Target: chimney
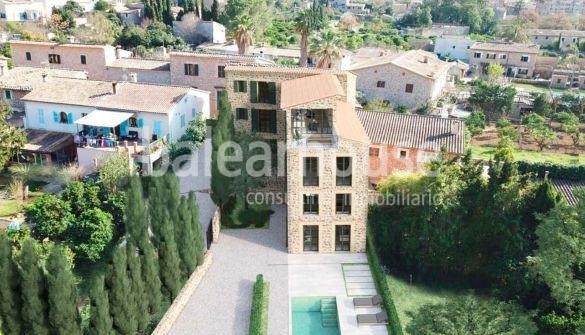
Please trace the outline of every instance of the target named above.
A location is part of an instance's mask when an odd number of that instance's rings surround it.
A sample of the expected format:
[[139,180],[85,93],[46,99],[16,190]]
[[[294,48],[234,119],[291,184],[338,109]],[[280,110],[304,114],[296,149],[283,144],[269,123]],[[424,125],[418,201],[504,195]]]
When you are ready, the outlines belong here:
[[112,89],[114,96],[117,92],[117,82],[112,82]]
[[135,83],[137,83],[137,73],[133,72],[132,72],[130,73],[129,74],[129,81]]
[[42,73],[42,81],[45,82],[47,81],[47,75],[48,77],[47,73]]
[[68,37],[69,43],[75,43],[75,36],[70,36]]
[[428,63],[429,61],[428,56],[424,56],[423,63]]

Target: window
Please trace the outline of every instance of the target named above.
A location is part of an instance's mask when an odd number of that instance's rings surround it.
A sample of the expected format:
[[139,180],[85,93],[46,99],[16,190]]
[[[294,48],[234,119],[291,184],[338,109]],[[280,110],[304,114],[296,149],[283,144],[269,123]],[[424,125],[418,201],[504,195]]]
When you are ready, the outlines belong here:
[[64,112],[60,112],[59,123],[63,124],[67,124],[68,122],[68,115]]
[[275,133],[277,132],[276,121],[276,110],[267,110],[251,109],[251,126],[252,132]]
[[475,52],[474,54],[474,58],[478,59],[481,58],[482,54],[481,52]]
[[380,88],[384,88],[385,86],[385,81],[377,81],[377,87]]
[[352,174],[351,157],[337,157],[336,162],[337,167],[336,176],[336,186],[352,186]]
[[239,120],[247,120],[248,118],[248,110],[245,108],[236,108],[236,119]]
[[138,123],[136,118],[134,117],[130,117],[129,120],[129,127],[138,127]]
[[303,180],[303,186],[318,186],[319,184],[318,157],[304,157]]
[[198,64],[191,64],[185,63],[184,66],[184,74],[190,76],[198,76],[199,74],[199,69]]
[[4,90],[4,97],[6,100],[10,100],[12,99],[12,95],[10,94],[13,93],[9,90]]
[[350,243],[351,237],[350,239],[351,226],[349,225],[337,225],[335,228],[335,251],[349,251],[350,249]]
[[315,225],[304,225],[303,228],[303,251],[319,251],[319,226]]
[[238,93],[246,93],[247,91],[247,82],[245,81],[234,81],[234,91]]
[[319,208],[318,195],[316,194],[306,194],[304,195],[303,196],[303,213],[306,214],[318,214],[319,212]]
[[496,59],[496,53],[487,53],[486,55],[486,59]]
[[85,55],[81,55],[80,58],[81,64],[85,65],[87,64],[86,60],[86,56]]
[[408,93],[412,93],[413,91],[414,85],[412,84],[406,84],[405,92]]
[[507,57],[507,55],[505,54],[501,54],[500,57],[500,59],[506,59]]
[[528,75],[528,69],[519,69],[518,71],[518,75]]
[[31,61],[32,59],[31,53],[30,52],[26,52],[25,55],[27,61]]
[[528,62],[529,60],[529,56],[527,56],[523,55],[522,57],[521,55],[520,61],[523,62]]
[[186,119],[185,114],[181,114],[183,115],[180,115],[180,127],[183,128],[185,127],[186,123]]
[[351,194],[336,194],[335,202],[336,208],[336,214],[351,214]]
[[370,148],[369,151],[369,156],[376,157],[380,156],[379,155],[379,148]]
[[49,61],[49,63],[54,64],[61,64],[60,57],[60,55],[56,54],[50,54],[48,55]]
[[250,81],[250,102],[255,103],[261,103],[276,104],[276,84],[273,82],[262,82]]
[[399,157],[402,158],[406,158],[407,156],[407,151],[405,150],[400,150]]
[[218,66],[218,78],[225,78],[225,66]]

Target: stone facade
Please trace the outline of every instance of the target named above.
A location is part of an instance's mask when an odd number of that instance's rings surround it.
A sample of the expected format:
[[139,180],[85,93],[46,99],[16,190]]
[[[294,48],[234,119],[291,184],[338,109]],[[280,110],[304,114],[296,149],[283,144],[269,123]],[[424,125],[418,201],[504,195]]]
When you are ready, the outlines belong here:
[[537,58],[539,51],[539,46],[535,45],[526,45],[514,43],[493,43],[477,43],[470,48],[469,53],[469,60],[470,68],[474,71],[476,75],[482,76],[486,75],[485,70],[490,63],[497,63],[503,66],[505,70],[504,75],[508,77],[523,78],[533,78]]
[[[285,192],[287,201],[288,249],[290,253],[300,253],[304,251],[303,244],[304,239],[303,230],[306,225],[318,226],[318,252],[335,252],[336,241],[335,232],[338,225],[350,225],[349,252],[365,252],[365,231],[367,218],[368,166],[368,143],[348,140],[336,134],[336,122],[343,122],[336,116],[336,105],[338,101],[355,103],[355,91],[356,79],[354,75],[348,72],[312,69],[277,67],[258,67],[228,66],[226,70],[226,89],[234,116],[234,125],[237,132],[252,132],[250,109],[263,109],[276,110],[276,131],[272,133],[256,133],[264,139],[276,140],[286,145],[286,172],[283,177],[271,178],[272,188]],[[281,82],[323,73],[335,74],[344,92],[344,97],[333,97],[307,102],[289,109],[280,109]],[[294,109],[318,109],[331,111],[331,121],[333,129],[333,142],[321,145],[309,145],[301,140],[293,138],[292,125],[292,114]],[[249,81],[270,82],[275,83],[276,91],[276,104],[250,103],[250,90],[243,92],[234,92],[234,81]],[[352,173],[352,186],[336,186],[336,157],[351,157]],[[303,186],[303,164],[305,157],[317,157],[319,168],[319,186]],[[336,214],[336,194],[351,194],[351,214]],[[303,214],[303,198],[305,194],[318,195],[319,207],[318,214]],[[248,119],[238,119],[236,108],[246,109]]]

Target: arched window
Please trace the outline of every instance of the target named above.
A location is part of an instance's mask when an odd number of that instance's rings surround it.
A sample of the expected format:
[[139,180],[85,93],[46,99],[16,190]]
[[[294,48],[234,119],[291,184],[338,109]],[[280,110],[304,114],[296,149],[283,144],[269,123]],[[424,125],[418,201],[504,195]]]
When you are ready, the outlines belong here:
[[64,112],[60,112],[60,123],[65,124],[69,123],[68,122],[68,117],[66,113]]

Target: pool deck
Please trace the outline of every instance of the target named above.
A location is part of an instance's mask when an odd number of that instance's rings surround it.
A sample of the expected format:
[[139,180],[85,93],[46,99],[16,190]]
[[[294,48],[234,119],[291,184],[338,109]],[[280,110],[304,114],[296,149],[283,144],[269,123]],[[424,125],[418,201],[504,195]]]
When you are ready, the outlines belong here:
[[353,308],[353,296],[375,294],[375,289],[372,289],[373,283],[367,262],[366,254],[347,253],[327,254],[288,254],[289,297],[302,296],[336,296],[340,329],[341,335],[388,335],[385,325],[362,325],[358,326],[356,316],[358,314],[378,313],[381,308]]

